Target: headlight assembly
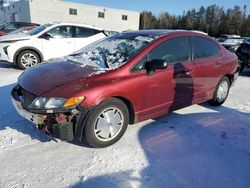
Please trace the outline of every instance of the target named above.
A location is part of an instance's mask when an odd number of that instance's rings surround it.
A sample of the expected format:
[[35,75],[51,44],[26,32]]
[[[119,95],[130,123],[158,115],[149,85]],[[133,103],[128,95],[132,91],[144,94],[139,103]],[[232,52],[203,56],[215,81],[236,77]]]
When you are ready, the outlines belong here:
[[49,110],[61,108],[67,108],[74,107],[80,104],[84,101],[85,97],[79,96],[81,97],[73,97],[68,99],[64,98],[51,98],[39,97],[35,99],[29,107],[31,109],[35,109],[40,110],[38,109],[45,110]]
[[10,46],[7,46],[3,47],[3,50],[6,55],[8,55],[8,53],[7,48]]

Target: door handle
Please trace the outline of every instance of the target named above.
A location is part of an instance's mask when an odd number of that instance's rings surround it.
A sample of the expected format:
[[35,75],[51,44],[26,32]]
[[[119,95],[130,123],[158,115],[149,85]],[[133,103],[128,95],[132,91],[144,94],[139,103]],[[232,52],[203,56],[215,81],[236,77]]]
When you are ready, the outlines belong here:
[[174,75],[174,78],[179,78],[183,76],[189,76],[191,73],[192,69],[190,68],[185,68],[185,70],[178,72]]
[[222,64],[222,62],[218,61],[216,61],[216,67],[219,68]]
[[193,70],[190,68],[185,68],[185,69],[184,73],[189,74],[191,74],[189,73]]

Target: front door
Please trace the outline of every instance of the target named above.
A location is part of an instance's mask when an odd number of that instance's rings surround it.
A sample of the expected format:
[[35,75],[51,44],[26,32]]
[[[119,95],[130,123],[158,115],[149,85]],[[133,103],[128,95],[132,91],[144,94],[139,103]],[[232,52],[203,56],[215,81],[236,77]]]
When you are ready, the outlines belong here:
[[163,42],[155,48],[148,54],[147,61],[150,61],[156,59],[160,59],[165,60],[168,64],[168,68],[161,70],[157,70],[151,75],[143,74],[142,84],[141,104],[143,115],[141,116],[147,116],[149,118],[157,116],[179,108],[185,106],[192,104],[193,92],[192,72],[193,64],[190,60],[190,55],[191,51],[189,46],[190,42],[188,37],[180,37],[172,39]]
[[45,60],[62,57],[70,54],[74,52],[75,51],[74,44],[74,40],[72,34],[72,27],[70,26],[59,26],[57,27],[52,29],[42,36],[44,36],[45,37],[41,37],[42,43],[42,45],[44,57]]

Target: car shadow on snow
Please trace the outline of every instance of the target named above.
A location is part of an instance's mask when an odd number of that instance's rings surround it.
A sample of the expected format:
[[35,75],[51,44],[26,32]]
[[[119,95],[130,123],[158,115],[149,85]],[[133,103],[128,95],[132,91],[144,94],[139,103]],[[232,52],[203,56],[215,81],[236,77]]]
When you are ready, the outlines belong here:
[[0,131],[8,128],[16,130],[26,135],[29,135],[32,139],[36,139],[42,142],[50,141],[46,135],[40,131],[36,129],[36,127],[31,123],[20,116],[16,111],[12,103],[11,96],[11,91],[12,89],[16,84],[17,83],[1,87],[0,88],[0,105],[1,109],[0,114],[1,119],[0,124]]
[[142,127],[138,135],[140,144],[146,155],[148,162],[148,166],[140,172],[132,171],[126,171],[95,177],[80,181],[70,187],[76,188],[81,187],[170,187],[236,187],[247,188],[250,184],[250,150],[250,131],[249,133],[250,119],[249,114],[225,107],[212,107],[205,103],[200,106],[207,109],[212,112],[195,113],[191,113],[183,115],[178,111],[169,114],[169,115],[158,118],[152,123]]
[[4,68],[8,69],[13,68],[14,69],[18,69],[18,67],[16,65],[8,63],[1,61],[0,62],[0,68]]

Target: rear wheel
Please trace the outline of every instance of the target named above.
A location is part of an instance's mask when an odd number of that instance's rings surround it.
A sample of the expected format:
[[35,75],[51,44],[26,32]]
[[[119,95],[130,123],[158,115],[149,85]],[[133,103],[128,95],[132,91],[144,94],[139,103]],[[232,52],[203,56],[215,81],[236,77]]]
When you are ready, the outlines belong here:
[[112,98],[105,101],[100,104],[94,108],[86,122],[85,129],[84,133],[86,141],[90,146],[98,148],[107,147],[115,143],[122,137],[126,130],[128,125],[129,115],[128,109],[127,108],[125,104],[121,101],[117,99]]
[[29,68],[36,65],[40,63],[41,61],[38,54],[36,52],[29,50],[25,50],[21,52],[20,53],[17,58],[17,63],[20,68],[24,70],[25,69]]
[[228,96],[230,88],[230,81],[228,77],[223,77],[219,82],[214,93],[213,98],[213,99],[209,101],[210,104],[214,106],[219,106],[223,104],[226,100]]

